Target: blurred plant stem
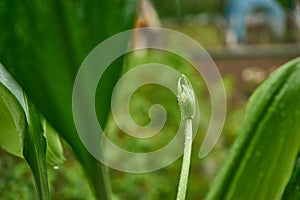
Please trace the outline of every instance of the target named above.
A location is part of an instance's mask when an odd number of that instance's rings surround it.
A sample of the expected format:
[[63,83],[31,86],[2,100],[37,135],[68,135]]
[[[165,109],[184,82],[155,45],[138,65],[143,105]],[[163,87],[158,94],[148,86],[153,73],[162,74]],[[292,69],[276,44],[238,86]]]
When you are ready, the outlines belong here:
[[179,105],[181,109],[182,118],[185,120],[185,132],[184,130],[185,138],[184,148],[183,161],[181,171],[179,184],[178,189],[177,200],[183,200],[185,199],[187,187],[191,156],[192,143],[193,139],[192,122],[195,110],[195,97],[193,89],[191,84],[187,77],[183,75],[179,78],[178,83],[178,92],[177,96]]

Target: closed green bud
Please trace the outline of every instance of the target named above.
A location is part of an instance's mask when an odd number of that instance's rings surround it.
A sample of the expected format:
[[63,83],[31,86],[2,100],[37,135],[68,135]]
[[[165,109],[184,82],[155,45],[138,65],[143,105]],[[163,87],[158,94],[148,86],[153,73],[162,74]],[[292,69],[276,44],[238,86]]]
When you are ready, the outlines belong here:
[[183,119],[191,119],[194,117],[195,111],[195,98],[194,91],[190,82],[186,76],[182,74],[178,81],[178,92],[177,96],[179,107],[180,105],[182,116],[183,114]]

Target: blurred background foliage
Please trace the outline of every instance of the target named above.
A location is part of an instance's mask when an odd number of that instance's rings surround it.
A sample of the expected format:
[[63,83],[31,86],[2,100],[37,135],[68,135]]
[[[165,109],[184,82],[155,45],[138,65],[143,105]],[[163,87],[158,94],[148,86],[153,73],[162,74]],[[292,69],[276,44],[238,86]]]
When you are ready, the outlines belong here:
[[[225,8],[226,4],[229,0],[218,0],[204,1],[190,0],[180,1],[176,0],[170,1],[166,1],[152,0],[153,3],[158,12],[162,18],[169,17],[176,17],[178,14],[176,7],[179,6],[182,15],[186,15],[197,14],[205,12],[214,13],[223,13]],[[285,8],[288,9],[293,9],[296,1],[292,0],[275,0],[278,2]]]
[[[226,153],[238,131],[239,125],[243,117],[244,103],[240,103],[240,105],[229,106],[229,113],[223,136],[217,146],[209,157],[203,160],[198,159],[198,151],[210,118],[210,105],[209,98],[204,83],[197,73],[190,65],[190,64],[176,55],[165,52],[152,50],[148,51],[138,51],[127,56],[127,64],[124,72],[138,65],[151,62],[155,62],[171,66],[175,69],[187,75],[191,80],[201,107],[201,122],[193,148],[190,182],[189,182],[187,199],[203,199],[208,190],[209,186],[225,157]],[[130,110],[133,118],[138,124],[143,125],[149,123],[148,112],[149,107],[155,103],[162,104],[167,111],[168,117],[167,122],[162,131],[158,134],[150,139],[145,140],[141,139],[133,139],[119,129],[110,115],[108,124],[106,128],[110,138],[114,143],[124,149],[135,152],[147,152],[155,150],[167,144],[176,134],[180,117],[180,112],[176,98],[169,90],[157,85],[147,85],[138,89],[134,94],[131,100],[131,106]],[[140,174],[129,174],[110,169],[110,175],[113,192],[115,199],[175,199],[181,164],[180,158],[171,165],[155,172]],[[53,199],[92,199],[91,192],[78,165],[73,155],[67,150],[68,146],[64,143],[66,162],[58,169],[48,168],[50,186],[50,190]],[[24,199],[32,199],[34,195],[33,181],[29,169],[26,164],[19,159],[12,157],[1,151],[1,159],[0,172],[9,171],[9,173],[0,173],[0,195],[8,199],[15,199],[16,196],[10,194],[17,193]],[[235,84],[234,78],[227,75],[224,79],[228,99],[230,100]]]
[[[209,49],[223,76],[227,94],[228,106],[226,123],[221,137],[217,145],[208,157],[202,160],[197,157],[200,146],[210,115],[210,104],[206,88],[202,80],[192,69],[190,65],[176,56],[166,53],[152,51],[146,52],[137,52],[128,56],[124,72],[139,64],[150,62],[158,62],[171,66],[185,74],[191,79],[201,106],[201,124],[193,147],[190,182],[189,180],[187,199],[203,199],[208,190],[209,186],[223,162],[230,146],[237,135],[244,113],[245,106],[248,98],[259,83],[278,66],[292,57],[299,53],[298,49],[292,54],[274,55],[264,54],[255,58],[248,56],[227,55],[228,49],[217,50],[226,46],[226,37],[225,31],[228,27],[224,18],[224,12],[227,1],[223,0],[202,1],[194,0],[184,0],[164,1],[152,0],[153,8],[157,11],[155,15],[146,9],[141,11],[149,14],[136,17],[136,27],[142,27],[157,24],[180,31],[190,36]],[[131,110],[132,118],[139,124],[143,125],[149,122],[147,115],[149,106],[156,102],[164,105],[170,118],[162,132],[149,141],[133,140],[119,130],[110,115],[107,127],[110,133],[109,137],[117,144],[128,150],[138,152],[145,152],[159,148],[169,142],[173,135],[176,125],[179,120],[179,109],[174,95],[164,88],[152,85],[148,85],[137,90],[131,100]],[[175,199],[181,164],[180,158],[171,165],[155,172],[140,174],[128,174],[111,169],[109,173],[115,199],[144,199],[148,200],[163,199]],[[64,143],[66,162],[58,169],[48,168],[52,199],[93,199],[91,190],[86,182],[82,171],[68,144]],[[69,42],[77,45],[78,52],[70,52],[71,47],[67,45],[67,49],[58,49],[63,53],[69,52],[72,61],[79,65],[90,49],[111,34],[123,30],[117,23],[104,25],[95,18],[97,12],[103,12],[103,15],[110,15],[117,22],[121,17],[116,9],[108,10],[104,7],[97,8],[87,4],[77,4],[79,11],[81,6],[86,6],[90,12],[89,20],[82,19],[90,24],[82,23],[82,36],[93,38],[92,42],[85,44],[78,35],[73,38],[68,37],[55,39],[57,43]],[[8,200],[13,199],[34,199],[35,194],[32,175],[27,165],[18,158],[9,155],[3,151],[0,151],[0,199]],[[16,32],[21,35],[25,32],[38,27],[33,27],[23,18],[24,10],[15,11],[20,3],[13,1],[7,4],[11,7],[4,7],[5,3],[0,2],[0,9],[8,9],[11,16],[0,16],[0,48],[2,53],[1,58],[5,58],[7,54],[12,53],[6,51],[8,44],[14,51],[16,57],[9,59],[16,59],[18,64],[31,66],[35,61],[26,57],[19,59],[28,46],[27,42],[34,39],[35,35],[31,35],[20,44],[18,40],[6,40],[13,34],[8,31],[2,31],[4,26],[14,28],[17,24],[10,24],[9,18],[16,14],[21,19],[17,22],[23,28]],[[284,39],[281,43],[299,44],[299,34],[297,29],[293,26],[288,28]],[[278,0],[290,17],[295,7],[295,1]],[[66,34],[73,30],[78,33],[71,19],[70,13],[64,13],[70,27],[61,26],[61,31]],[[280,42],[267,39],[254,38],[254,44],[274,45]],[[55,27],[63,16],[58,11],[50,21]],[[100,39],[97,34],[102,29],[98,26],[105,26],[107,31]],[[57,57],[53,57],[49,65],[55,65]],[[36,18],[36,12],[30,9],[31,17]],[[49,117],[55,122],[59,119],[53,115]],[[24,68],[24,73],[30,73],[30,68]],[[83,31],[89,26],[94,27],[89,31]],[[58,47],[54,45],[50,51],[52,52]],[[60,121],[62,130],[71,127],[64,127]],[[38,6],[47,7],[46,5],[38,4]],[[6,60],[7,64],[14,60]],[[26,89],[30,94],[30,86]],[[60,79],[59,84],[65,84]],[[45,18],[43,23],[50,19]],[[249,49],[253,52],[258,49]],[[25,79],[19,74],[21,80]],[[258,31],[255,27],[254,34]],[[75,69],[71,74],[75,75]],[[47,35],[47,31],[42,34]],[[269,51],[275,49],[271,47]],[[52,39],[48,38],[50,43]],[[143,22],[139,24],[139,20]]]

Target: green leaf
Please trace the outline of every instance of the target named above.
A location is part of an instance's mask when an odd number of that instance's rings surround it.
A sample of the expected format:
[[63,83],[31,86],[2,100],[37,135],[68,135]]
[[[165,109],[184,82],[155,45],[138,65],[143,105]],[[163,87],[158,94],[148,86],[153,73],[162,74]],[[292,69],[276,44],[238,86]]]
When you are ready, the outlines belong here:
[[284,200],[299,200],[300,198],[300,153],[299,153],[297,158],[295,167],[294,168],[293,173],[289,182],[285,190],[284,194],[282,198]]
[[30,167],[32,170],[34,176],[39,199],[48,199],[49,197],[46,163],[46,141],[44,133],[47,135],[47,162],[53,165],[61,165],[64,159],[62,147],[58,136],[54,129],[43,119],[43,127],[41,126],[40,113],[34,108],[32,104],[28,105],[26,97],[21,88],[0,63],[0,128],[1,126],[0,135],[0,144],[3,149],[15,155],[23,158],[23,154]]
[[32,104],[28,105],[25,95],[22,90],[1,64],[0,67],[0,99],[1,111],[0,116],[2,128],[0,132],[1,142],[2,147],[9,152],[19,156],[23,154],[32,171],[34,176],[39,199],[49,199],[49,195],[46,164],[46,141],[44,137],[39,116],[40,115],[35,109]]
[[61,144],[59,136],[55,129],[43,118],[42,119],[42,124],[44,133],[45,131],[47,145],[46,158],[47,164],[48,164],[55,167],[62,165],[65,159],[64,155],[63,150],[62,144]]
[[34,179],[35,180],[38,197],[39,199],[44,200],[50,199],[49,192],[47,175],[46,156],[46,139],[41,123],[40,115],[33,104],[25,98],[26,107],[27,119],[28,126],[24,136],[24,147],[23,154],[25,159],[29,165],[33,173]]
[[281,67],[275,72],[255,91],[250,100],[247,109],[245,118],[241,128],[241,131],[232,148],[224,166],[218,175],[206,199],[211,200],[220,199],[224,200],[229,199],[280,199],[291,176],[299,150],[300,144],[300,70],[300,57],[287,63]]
[[22,108],[21,103],[25,106],[24,100],[22,94],[22,90],[10,76],[0,63],[0,128],[1,126],[0,133],[0,147],[8,152],[22,158],[23,148],[23,137],[27,127],[26,117],[25,116],[24,109]]
[[[24,136],[27,126],[27,119],[25,113],[28,115],[25,103],[26,96],[21,88],[18,84],[2,65],[0,63],[0,128],[0,147],[10,153],[19,157],[23,158],[23,142]],[[59,137],[57,133],[45,119],[43,118],[42,122],[44,131],[46,135],[47,139],[47,163],[53,166],[61,165],[64,160],[63,149]]]
[[[77,135],[72,116],[72,89],[77,71],[81,63],[90,51],[103,40],[115,34],[132,27],[138,0],[125,1],[121,0],[102,1],[96,0],[86,1],[82,0],[68,1],[50,0],[42,1],[32,0],[26,1],[11,0],[0,2],[0,18],[1,30],[7,31],[0,31],[0,59],[22,87],[29,97],[50,123],[69,144],[80,161],[98,199],[108,199],[109,187],[104,185],[105,173],[102,166],[86,149]],[[122,71],[123,59],[121,58],[112,64],[99,84],[101,95],[99,107],[99,122],[104,126],[110,106],[110,98],[113,87]]]

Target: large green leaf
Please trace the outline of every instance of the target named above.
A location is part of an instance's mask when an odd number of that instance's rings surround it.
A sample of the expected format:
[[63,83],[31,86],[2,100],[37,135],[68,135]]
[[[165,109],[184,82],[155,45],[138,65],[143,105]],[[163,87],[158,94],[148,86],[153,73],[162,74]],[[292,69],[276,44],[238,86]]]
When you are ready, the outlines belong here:
[[33,173],[36,185],[39,200],[40,199],[49,199],[49,194],[46,163],[46,140],[43,134],[43,130],[41,126],[40,115],[38,111],[37,112],[31,102],[28,105],[28,101],[22,90],[1,64],[0,67],[0,100],[1,110],[0,117],[1,121],[0,142],[1,146],[10,153],[20,156],[23,154]]
[[[26,131],[28,125],[26,116],[28,116],[26,104],[26,96],[21,88],[13,78],[0,63],[0,128],[0,147],[10,153],[19,157],[23,158],[23,145],[24,135]],[[47,149],[46,153],[47,157],[47,164],[54,166],[61,165],[64,160],[63,150],[58,134],[55,129],[53,129],[49,123],[43,118],[42,121],[44,135],[46,136],[47,142]]]
[[[44,1],[30,0],[25,1],[13,0],[0,1],[0,27],[2,31],[0,33],[0,59],[11,73],[21,85],[30,98],[46,118],[70,145],[81,163],[98,199],[104,199],[108,198],[107,189],[103,183],[104,180],[102,166],[85,148],[79,138],[76,132],[72,116],[72,104],[71,99],[73,83],[78,69],[85,56],[99,43],[110,36],[126,29],[133,27],[133,21],[136,8],[137,0],[131,0],[127,1],[119,0],[104,1],[94,0],[88,1],[80,0],[70,1],[48,0]],[[110,104],[110,98],[112,89],[122,69],[123,59],[118,59],[105,74],[104,78],[99,83],[101,90],[100,107],[99,121],[103,124],[105,123]]]
[[[49,198],[46,164],[46,160],[50,165],[61,165],[64,159],[62,147],[57,134],[53,128],[44,120],[41,123],[40,114],[34,107],[32,103],[28,103],[27,97],[21,88],[0,63],[0,143],[0,147],[9,152],[15,155],[23,158],[23,154],[31,168],[34,176],[39,199],[45,199]],[[45,137],[45,135],[47,138],[47,142]]]
[[227,199],[281,199],[285,188],[291,176],[300,146],[300,75],[300,57],[287,63],[281,67],[268,78],[255,92],[252,96],[248,105],[246,115],[239,135],[232,148],[225,165],[218,175],[207,197],[208,200]]

